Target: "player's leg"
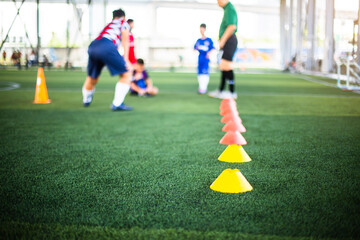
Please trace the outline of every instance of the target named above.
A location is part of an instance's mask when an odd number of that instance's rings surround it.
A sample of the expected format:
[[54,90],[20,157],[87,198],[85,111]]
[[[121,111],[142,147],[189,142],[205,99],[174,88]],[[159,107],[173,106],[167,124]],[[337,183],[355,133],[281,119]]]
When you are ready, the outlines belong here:
[[95,92],[95,86],[97,83],[99,79],[99,77],[95,78],[90,77],[92,76],[87,76],[83,86],[82,88],[83,102],[84,106],[89,106],[92,101],[94,92]]
[[116,83],[114,97],[111,107],[112,111],[132,110],[132,107],[127,106],[123,103],[126,95],[130,89],[131,77],[131,72],[127,68],[124,58],[120,55],[115,45],[110,41],[104,40],[105,49],[106,49],[102,57],[102,60],[105,64],[109,70],[112,76],[119,75],[119,81]]
[[236,99],[237,95],[235,91],[235,78],[233,70],[233,57],[236,51],[237,47],[237,39],[235,35],[232,35],[225,44],[224,49],[224,53],[221,60],[220,65],[220,69],[222,74],[221,81],[220,90],[222,86],[224,90],[225,81],[229,84],[230,96],[223,92],[220,96],[220,98],[224,98],[231,97]]
[[121,74],[120,73],[120,78],[115,87],[115,92],[114,97],[111,108],[114,111],[125,111],[132,110],[132,107],[128,106],[127,106],[123,103],[126,96],[130,88],[131,79],[131,75],[130,71],[128,71]]
[[102,61],[97,58],[97,43],[93,44],[93,42],[89,47],[89,57],[87,69],[87,76],[82,88],[83,102],[83,106],[87,107],[91,104],[95,90],[95,87],[99,79],[100,74],[104,64]]
[[[232,97],[236,98],[236,96],[234,96],[234,92],[235,88],[234,82],[233,65],[232,61],[227,60],[225,59],[221,59],[220,63],[221,77],[220,87],[219,87],[221,94],[220,92],[219,98],[224,99],[222,98],[227,98]],[[230,96],[229,93],[229,92],[224,91],[226,84],[227,82],[228,84],[230,92]]]
[[209,74],[199,74],[198,77],[199,87],[198,92],[201,94],[205,94],[207,91],[207,89],[209,81]]
[[148,90],[148,95],[149,93],[152,97],[153,96],[157,95],[159,91],[158,88],[153,86],[152,88]]
[[199,88],[198,91],[201,94],[205,94],[207,91],[207,89],[209,81],[209,61],[205,59],[205,61],[201,64],[199,64],[198,75]]

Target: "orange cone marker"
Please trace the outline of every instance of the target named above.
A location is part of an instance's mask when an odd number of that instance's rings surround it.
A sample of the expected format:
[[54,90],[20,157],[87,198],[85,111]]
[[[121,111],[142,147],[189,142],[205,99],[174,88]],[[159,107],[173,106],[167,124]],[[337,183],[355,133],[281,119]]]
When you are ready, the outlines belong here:
[[221,123],[228,123],[230,121],[238,121],[242,122],[241,118],[239,117],[238,113],[232,112],[227,113],[224,117],[223,115],[223,118],[221,119]]
[[45,79],[44,72],[42,67],[39,67],[38,69],[36,85],[35,94],[35,98],[33,102],[33,103],[38,104],[47,104],[51,102],[52,101],[48,98],[48,94]]
[[234,121],[230,120],[222,129],[223,132],[234,131],[239,131],[241,133],[246,132],[246,130],[242,123],[239,121]]
[[221,101],[221,105],[224,104],[228,103],[235,104],[236,106],[236,101],[232,98],[226,98]]
[[227,106],[225,105],[220,112],[220,115],[223,116],[229,113],[234,113],[238,114],[238,112],[236,106],[232,105],[227,105]]
[[222,110],[230,106],[233,107],[237,108],[236,107],[236,103],[232,102],[224,102],[220,105],[219,109]]
[[220,144],[229,145],[246,145],[247,143],[243,136],[237,131],[228,131],[219,142]]

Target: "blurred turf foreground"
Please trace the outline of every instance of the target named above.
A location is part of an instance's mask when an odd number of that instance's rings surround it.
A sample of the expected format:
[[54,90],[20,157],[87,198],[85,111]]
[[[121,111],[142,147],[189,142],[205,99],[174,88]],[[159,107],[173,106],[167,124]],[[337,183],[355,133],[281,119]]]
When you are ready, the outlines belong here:
[[[0,198],[0,239],[256,239],[360,238],[360,188],[360,95],[304,80],[298,75],[280,74],[236,74],[238,111],[248,132],[243,134],[248,143],[244,148],[252,159],[249,163],[226,163],[218,161],[218,157],[226,147],[218,143],[223,135],[219,112],[220,100],[196,94],[197,86],[196,74],[186,73],[150,73],[155,85],[159,87],[161,94],[152,98],[126,97],[126,103],[136,109],[131,112],[110,112],[116,79],[104,72],[97,87],[93,103],[89,108],[82,107],[81,87],[85,77],[83,72],[44,71],[51,104],[45,105],[33,105],[36,71],[14,71],[0,70],[0,90],[14,83],[20,84],[20,88],[9,91],[0,91]],[[254,188],[251,192],[240,194],[224,194],[212,191],[209,186],[225,168],[238,168]],[[209,90],[215,89],[218,84],[219,74],[212,74]]]

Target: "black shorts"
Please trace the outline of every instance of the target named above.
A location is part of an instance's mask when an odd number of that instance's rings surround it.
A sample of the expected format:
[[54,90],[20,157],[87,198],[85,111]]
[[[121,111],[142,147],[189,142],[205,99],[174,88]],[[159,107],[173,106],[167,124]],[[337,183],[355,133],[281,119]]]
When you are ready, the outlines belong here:
[[224,50],[223,51],[222,59],[229,60],[227,61],[232,61],[234,55],[236,51],[238,42],[235,34],[233,34],[227,41],[224,46],[222,50]]

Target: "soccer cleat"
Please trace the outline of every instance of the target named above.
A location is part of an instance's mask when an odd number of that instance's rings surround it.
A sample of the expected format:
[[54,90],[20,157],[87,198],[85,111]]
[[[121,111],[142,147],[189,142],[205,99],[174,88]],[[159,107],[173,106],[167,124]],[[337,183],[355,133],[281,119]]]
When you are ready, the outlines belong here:
[[221,93],[219,90],[215,90],[208,93],[209,98],[210,97],[217,98],[219,98],[219,97]]
[[218,97],[220,99],[232,98],[232,94],[228,91],[224,91],[220,92],[220,93]]
[[111,110],[114,111],[129,111],[133,110],[133,107],[125,105],[123,102],[120,106],[116,106],[112,104],[111,106]]
[[231,94],[231,96],[233,99],[237,99],[237,97],[238,97],[236,92],[235,92]]
[[202,94],[200,95],[206,94],[206,90],[201,90],[199,87],[198,92],[198,94]]
[[83,106],[85,107],[89,107],[92,102],[93,98],[93,95],[89,96],[86,98],[86,101],[83,101]]

